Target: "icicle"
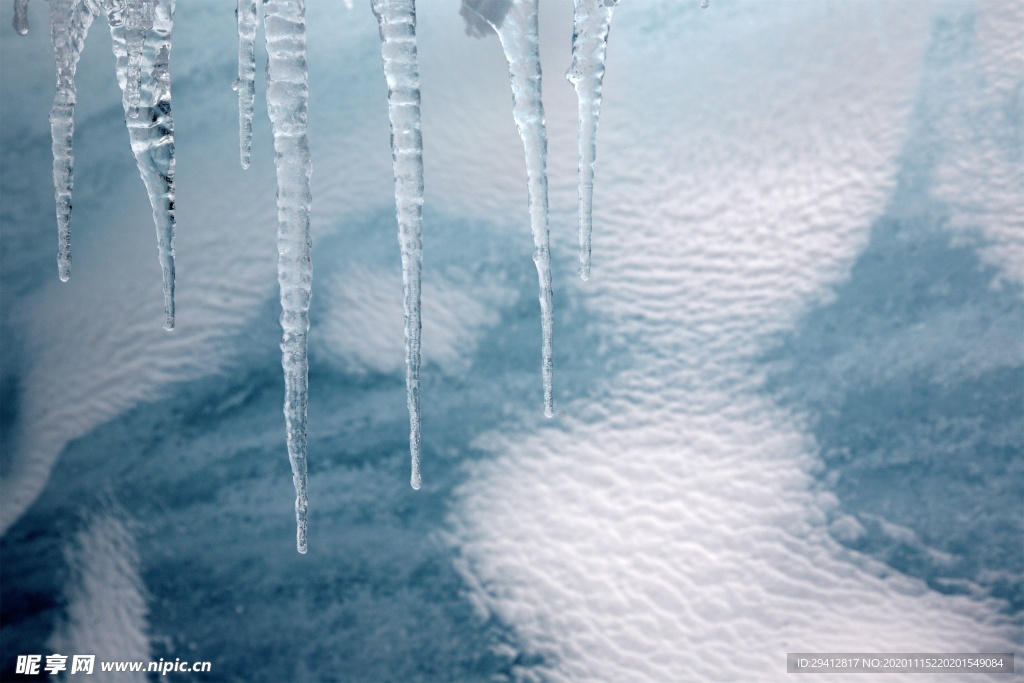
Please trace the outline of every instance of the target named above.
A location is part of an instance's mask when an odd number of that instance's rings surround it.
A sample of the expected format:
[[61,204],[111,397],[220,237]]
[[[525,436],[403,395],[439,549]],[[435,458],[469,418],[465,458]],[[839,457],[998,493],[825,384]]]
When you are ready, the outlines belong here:
[[131,118],[137,118],[139,114],[140,96],[142,73],[143,56],[146,37],[154,24],[154,9],[155,0],[128,0],[124,13],[124,26],[128,56],[125,96],[128,104],[127,115]]
[[238,52],[238,78],[233,85],[238,94],[239,108],[240,159],[243,170],[249,168],[254,112],[255,86],[255,43],[257,28],[257,7],[256,0],[238,0],[236,14],[239,41]]
[[578,97],[579,119],[579,158],[578,175],[580,264],[579,273],[583,280],[589,280],[591,264],[592,209],[596,139],[600,112],[602,83],[605,71],[605,59],[612,12],[619,0],[575,0],[573,41],[572,46],[573,59],[566,76],[575,88]]
[[[174,173],[175,161],[169,66],[174,6],[174,0],[154,0],[152,30],[144,44],[140,106],[145,108],[145,115],[126,119],[131,144],[141,176],[147,188],[157,233],[158,251],[163,280],[165,330],[174,328],[174,287],[175,272],[173,244],[175,227],[174,206]],[[129,57],[124,3],[117,0],[107,0],[107,11],[116,62],[117,78],[123,94],[122,103],[127,116],[131,108],[129,97]]]
[[420,400],[421,297],[423,172],[419,78],[415,32],[416,23],[415,0],[371,0],[372,9],[379,23],[382,59],[388,87],[388,97],[395,184],[396,210],[398,220],[404,285],[405,345],[407,376],[407,401],[410,419],[411,487],[418,490],[421,484],[420,465],[421,436]]
[[710,4],[710,0],[701,0],[701,8],[704,9],[708,8]]
[[[542,368],[544,388],[544,411],[547,418],[554,415],[552,386],[553,368],[553,321],[548,218],[548,185],[546,173],[547,141],[541,92],[541,70],[538,40],[538,0],[505,0],[501,2],[482,2],[478,0],[463,0],[463,15],[469,14],[488,24],[497,32],[508,64],[514,103],[513,114],[525,149],[532,233],[536,248],[533,257],[538,271],[542,322]],[[476,27],[471,24],[467,29],[472,33]]]
[[273,130],[278,187],[278,275],[282,308],[281,322],[283,329],[282,350],[286,392],[284,408],[287,428],[287,444],[296,492],[297,546],[300,553],[307,551],[307,477],[306,428],[308,393],[308,365],[307,354],[312,273],[310,227],[311,192],[310,187],[311,165],[307,132],[307,107],[308,97],[304,0],[264,0],[266,37],[268,54],[267,75],[267,104]]
[[63,282],[69,280],[71,267],[70,228],[72,201],[74,156],[73,151],[74,114],[77,98],[75,80],[76,69],[86,36],[98,10],[93,0],[50,0],[50,30],[56,68],[57,87],[50,118],[53,156],[53,167],[58,233],[58,275]]
[[18,34],[23,36],[28,34],[29,29],[28,18],[28,0],[14,0],[13,4],[14,12],[12,22],[12,26]]

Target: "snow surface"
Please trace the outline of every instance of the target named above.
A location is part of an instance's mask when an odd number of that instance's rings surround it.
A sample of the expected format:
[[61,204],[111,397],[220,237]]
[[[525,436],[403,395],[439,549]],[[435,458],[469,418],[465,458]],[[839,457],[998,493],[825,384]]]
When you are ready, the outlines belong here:
[[[310,554],[297,556],[282,424],[272,140],[259,93],[250,171],[239,169],[235,16],[229,3],[178,3],[171,70],[175,89],[177,328],[164,333],[148,202],[130,151],[107,37],[94,30],[79,64],[75,170],[75,277],[66,285],[53,278],[53,203],[48,121],[54,82],[44,3],[29,2],[29,35],[0,34],[0,238],[0,331],[3,341],[0,496],[4,670],[15,655],[100,641],[113,653],[212,660],[215,679],[274,680],[354,679],[783,680],[786,650],[1021,650],[1024,356],[1021,257],[1021,4],[1017,2],[716,2],[707,10],[670,0],[620,3],[604,87],[594,205],[593,277],[577,279],[577,100],[562,75],[571,60],[572,3],[545,3],[540,15],[556,309],[559,418],[549,422],[537,414],[537,303],[521,142],[511,118],[506,64],[497,40],[466,37],[456,2],[418,7],[426,191],[423,301],[424,489],[409,491],[399,255],[394,242],[393,178],[377,25],[368,7],[315,2],[308,7],[314,254],[318,285],[310,313]],[[120,613],[88,607],[118,590],[142,597]],[[11,6],[1,4],[0,26],[10,26]]]
[[[70,572],[65,592],[68,602],[66,616],[57,626],[47,645],[47,653],[87,653],[96,655],[98,661],[125,660],[149,660],[151,656],[146,618],[147,609],[145,591],[139,575],[139,560],[133,535],[113,510],[99,510],[89,518],[65,551]],[[146,681],[145,675],[121,675],[118,680]],[[97,667],[92,676],[103,676]]]

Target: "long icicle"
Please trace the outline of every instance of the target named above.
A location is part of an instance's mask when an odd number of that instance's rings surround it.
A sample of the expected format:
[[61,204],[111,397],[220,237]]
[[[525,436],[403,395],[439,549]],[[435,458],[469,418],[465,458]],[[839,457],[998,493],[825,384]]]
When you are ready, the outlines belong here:
[[233,85],[238,94],[239,108],[240,163],[243,169],[250,168],[250,158],[254,112],[255,88],[255,44],[257,28],[257,7],[256,0],[238,0],[236,11],[237,29],[239,41],[238,48],[238,78]]
[[421,487],[420,461],[421,441],[420,389],[422,229],[423,181],[423,150],[420,121],[420,92],[415,30],[416,26],[415,0],[371,0],[371,6],[379,24],[382,60],[388,87],[388,99],[395,184],[396,207],[403,272],[407,400],[410,422],[411,484],[413,490]]
[[533,257],[537,268],[540,288],[539,296],[542,322],[542,370],[544,389],[544,412],[547,417],[553,417],[553,315],[548,216],[548,184],[546,172],[547,139],[541,92],[541,70],[538,31],[538,0],[508,0],[499,8],[508,10],[503,16],[483,14],[464,0],[464,6],[494,28],[498,35],[508,64],[513,98],[513,115],[523,142],[526,160],[531,226],[536,250]]
[[264,17],[268,56],[267,73],[267,103],[273,131],[278,188],[278,275],[282,308],[281,320],[283,335],[281,344],[286,393],[284,407],[287,431],[287,445],[296,493],[297,547],[300,554],[307,551],[307,448],[308,360],[307,356],[312,273],[310,226],[311,192],[310,188],[311,164],[307,131],[308,81],[306,59],[305,0],[264,0]]
[[58,232],[58,273],[61,280],[66,282],[70,278],[71,260],[71,226],[74,156],[73,151],[74,115],[77,98],[75,75],[78,62],[89,29],[98,12],[94,0],[51,0],[49,13],[51,38],[56,68],[56,92],[50,118],[53,158],[53,172]]
[[619,0],[575,0],[572,51],[572,63],[566,75],[575,88],[578,97],[579,119],[579,162],[578,173],[580,266],[579,273],[583,280],[589,280],[591,267],[591,249],[594,167],[596,156],[596,141],[602,96],[602,84],[605,71],[606,49],[613,9]]
[[23,36],[28,34],[29,30],[28,15],[28,0],[14,0],[13,5],[13,11],[12,26],[18,34]]
[[169,67],[175,0],[144,0],[152,3],[153,26],[144,43],[139,106],[145,109],[144,115],[129,117],[132,106],[128,89],[130,60],[124,3],[120,0],[107,0],[108,18],[116,61],[117,78],[123,94],[122,102],[131,144],[141,176],[147,188],[157,234],[158,254],[162,272],[164,307],[164,329],[174,329],[175,319],[174,293],[175,285],[175,265],[174,261],[175,203],[174,175],[175,169],[174,125],[171,113],[171,84]]

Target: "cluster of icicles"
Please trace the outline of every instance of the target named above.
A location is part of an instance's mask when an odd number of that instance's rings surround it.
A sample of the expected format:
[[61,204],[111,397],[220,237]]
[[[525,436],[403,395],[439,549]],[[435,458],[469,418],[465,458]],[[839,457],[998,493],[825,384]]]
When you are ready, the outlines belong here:
[[[174,145],[169,66],[175,0],[49,0],[50,29],[57,74],[57,89],[50,117],[58,236],[58,270],[61,281],[68,281],[71,269],[70,228],[73,180],[73,146],[76,68],[90,24],[103,11],[109,25],[130,142],[152,206],[163,278],[164,328],[174,328]],[[311,165],[307,129],[307,73],[305,39],[305,0],[262,0],[267,51],[267,105],[273,131],[278,189],[278,276],[280,291],[287,447],[296,491],[297,545],[300,554],[307,550],[306,422],[308,395],[308,313],[311,295],[310,183]],[[408,410],[410,418],[411,486],[420,488],[420,370],[423,171],[415,0],[369,0],[380,30],[382,61],[387,82],[399,240],[403,270]],[[513,99],[513,116],[525,148],[531,224],[540,289],[544,413],[553,416],[552,305],[546,163],[547,142],[541,93],[541,71],[538,41],[538,0],[463,0],[461,13],[471,34],[497,33],[508,63]],[[585,281],[590,275],[591,214],[596,141],[607,40],[613,10],[620,0],[575,0],[572,63],[567,74],[579,99],[579,205],[580,275]],[[255,88],[255,51],[259,0],[237,0],[238,78],[234,85],[239,103],[241,166],[249,168]],[[27,0],[14,0],[14,30],[27,35]]]

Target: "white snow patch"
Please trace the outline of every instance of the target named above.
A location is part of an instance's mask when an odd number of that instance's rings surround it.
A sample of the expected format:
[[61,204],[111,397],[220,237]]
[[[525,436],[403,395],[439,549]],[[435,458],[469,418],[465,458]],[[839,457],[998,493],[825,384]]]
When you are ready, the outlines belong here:
[[935,145],[943,150],[937,175],[937,197],[949,203],[954,213],[949,227],[968,240],[979,232],[984,242],[978,250],[985,261],[999,268],[1002,276],[1015,283],[1024,283],[1024,145],[1021,133],[1021,93],[1024,88],[1024,4],[1016,0],[1000,0],[980,5],[972,53],[952,65],[944,75],[942,109],[935,112],[937,119]]
[[[893,192],[936,4],[735,3],[688,14],[667,2],[619,6],[606,79],[595,196],[592,280],[573,295],[585,296],[604,337],[630,355],[632,367],[608,382],[607,395],[564,405],[560,425],[529,434],[488,433],[476,444],[495,456],[473,464],[450,517],[458,563],[478,608],[512,625],[528,650],[543,654],[550,680],[783,680],[786,651],[1012,651],[1019,642],[1019,626],[1001,614],[998,602],[942,594],[840,546],[828,533],[836,497],[814,491],[818,447],[794,417],[763,396],[755,360],[773,335],[790,328],[808,308],[828,300],[849,272]],[[574,149],[575,139],[558,140],[575,111],[547,105],[552,150]],[[987,358],[965,358],[962,373],[1003,362]],[[947,351],[928,350],[927,358],[901,361],[906,366],[939,362]],[[572,187],[552,195],[552,205],[573,205]],[[540,30],[563,34],[570,28],[556,23]]]
[[65,551],[71,574],[66,591],[68,605],[64,620],[60,623],[48,642],[53,652],[68,655],[67,665],[70,672],[72,654],[91,654],[97,656],[91,679],[103,683],[107,681],[147,681],[145,673],[103,673],[99,662],[150,660],[150,647],[147,633],[147,609],[144,586],[139,573],[139,561],[134,539],[123,521],[113,514],[92,516],[87,526],[76,534],[72,543]]
[[787,416],[756,399],[706,392],[686,413],[668,405],[655,415],[636,398],[616,405],[622,425],[615,429],[575,427],[569,432],[552,431],[527,438],[494,436],[488,445],[501,457],[475,465],[453,524],[465,556],[458,565],[482,610],[514,625],[527,650],[545,655],[550,680],[749,680],[785,680],[785,652],[1013,651],[1018,628],[994,603],[938,594],[925,585],[843,549],[827,534],[827,514],[810,491],[815,445],[787,423]]
[[[367,372],[396,373],[404,369],[404,347],[401,273],[394,270],[357,265],[337,272],[322,283],[318,294],[326,301],[318,306],[311,337],[316,348],[342,371],[362,374]],[[423,311],[423,341],[422,350],[425,373],[434,372],[432,365],[449,376],[462,376],[468,371],[481,334],[498,322],[497,310],[513,293],[498,284],[470,292],[465,285],[436,274],[425,276],[422,295]]]

